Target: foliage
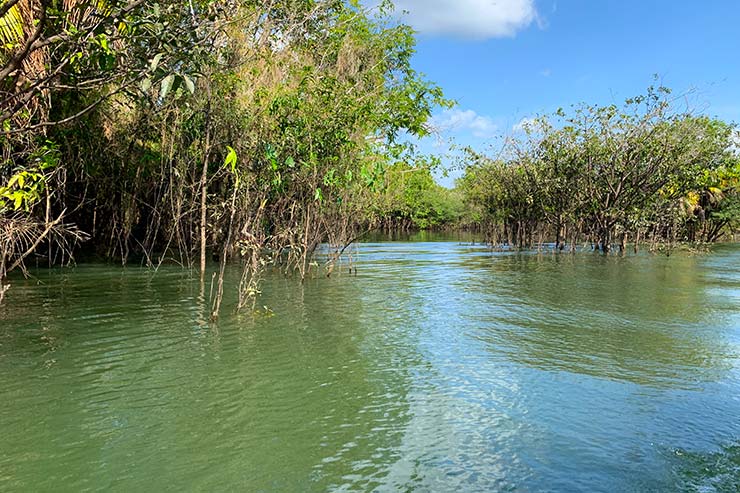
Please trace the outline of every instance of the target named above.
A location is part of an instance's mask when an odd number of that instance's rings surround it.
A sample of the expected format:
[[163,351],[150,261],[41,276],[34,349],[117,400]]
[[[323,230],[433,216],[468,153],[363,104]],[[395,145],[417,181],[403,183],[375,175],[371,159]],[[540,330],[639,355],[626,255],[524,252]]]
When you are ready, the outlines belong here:
[[420,160],[412,165],[402,161],[389,165],[384,174],[384,186],[369,198],[368,209],[376,213],[381,228],[386,230],[437,229],[457,225],[463,215],[461,198],[457,192],[438,185],[433,176],[432,171],[436,164]]
[[[256,292],[261,269],[273,264],[296,269],[305,278],[314,250],[324,241],[340,249],[378,221],[380,210],[366,207],[382,190],[390,163],[402,160],[409,150],[401,136],[425,136],[429,116],[436,106],[448,104],[439,88],[411,68],[414,40],[411,28],[391,22],[389,1],[370,11],[354,1],[330,0],[209,0],[144,2],[139,0],[23,0],[0,12],[4,25],[17,19],[14,8],[24,12],[21,31],[2,29],[5,67],[0,74],[3,168],[3,214],[19,211],[31,222],[60,215],[91,235],[86,250],[106,258],[140,257],[152,267],[171,260],[191,267],[200,255],[202,276],[207,253],[223,262],[239,257],[245,266],[241,305]],[[425,225],[435,223],[443,205],[430,203],[417,219]],[[42,170],[34,156],[44,155],[44,145],[54,149],[55,167]],[[220,288],[214,304],[214,315],[220,310]]]
[[29,213],[31,209],[40,199],[45,189],[47,178],[54,170],[58,163],[58,148],[52,143],[48,141],[28,156],[28,164],[15,170],[10,176],[6,185],[0,187],[0,212],[24,210]]
[[731,146],[733,127],[721,121],[674,110],[668,89],[650,87],[645,95],[627,100],[623,106],[578,106],[570,116],[561,109],[549,118],[540,118],[528,127],[524,138],[512,142],[508,159],[496,161],[470,151],[471,164],[460,184],[468,202],[482,209],[500,242],[523,248],[551,237],[560,248],[568,241],[573,248],[583,238],[607,253],[618,238],[622,251],[629,237],[637,241],[649,237],[651,242],[714,241],[738,224],[734,202],[737,192],[737,157]]

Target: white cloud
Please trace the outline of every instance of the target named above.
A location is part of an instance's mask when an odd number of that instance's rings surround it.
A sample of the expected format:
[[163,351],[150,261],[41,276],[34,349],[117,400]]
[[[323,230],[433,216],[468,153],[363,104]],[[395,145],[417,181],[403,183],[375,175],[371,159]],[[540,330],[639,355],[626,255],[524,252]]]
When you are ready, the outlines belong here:
[[534,0],[394,0],[398,12],[408,11],[408,15],[403,16],[402,20],[420,32],[426,34],[451,35],[465,38],[484,39],[514,36],[517,32],[529,26],[534,21],[539,19]]
[[432,126],[437,130],[441,132],[470,132],[474,137],[482,139],[492,138],[496,136],[498,129],[497,125],[488,117],[479,115],[474,110],[449,109],[433,117],[431,121]]

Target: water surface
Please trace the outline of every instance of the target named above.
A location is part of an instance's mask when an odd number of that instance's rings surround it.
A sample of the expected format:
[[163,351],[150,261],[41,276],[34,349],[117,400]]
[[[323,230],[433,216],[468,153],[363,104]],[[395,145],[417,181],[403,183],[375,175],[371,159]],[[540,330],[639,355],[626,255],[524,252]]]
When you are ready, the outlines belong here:
[[265,281],[257,317],[225,315],[217,326],[209,325],[197,278],[178,268],[163,267],[156,274],[145,269],[82,264],[71,270],[39,271],[32,280],[15,279],[0,313],[0,491],[222,491],[627,491],[740,491],[740,247],[718,247],[712,255],[613,257],[504,252],[492,253],[480,246],[456,241],[361,243],[355,258],[359,273],[299,282],[273,275]]

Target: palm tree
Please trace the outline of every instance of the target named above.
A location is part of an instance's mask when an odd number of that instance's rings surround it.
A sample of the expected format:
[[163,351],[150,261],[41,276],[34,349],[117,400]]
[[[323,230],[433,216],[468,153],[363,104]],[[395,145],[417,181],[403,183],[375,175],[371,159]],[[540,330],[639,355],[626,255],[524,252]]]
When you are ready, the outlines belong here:
[[50,54],[52,50],[52,40],[59,40],[73,32],[84,32],[93,28],[101,19],[111,14],[112,10],[111,2],[107,0],[61,0],[60,10],[63,17],[49,18],[49,10],[58,3],[51,0],[0,0],[0,65],[0,110],[1,120],[11,117],[15,124],[35,120],[45,121],[50,107],[50,83],[57,74],[51,68]]
[[[49,106],[48,101],[49,95],[48,90],[32,91],[36,94],[31,95],[21,104],[17,104],[22,93],[38,81],[44,79],[47,71],[49,55],[48,48],[34,49],[33,43],[42,34],[46,5],[39,0],[19,0],[10,7],[0,20],[0,61],[3,65],[0,75],[0,93],[3,109],[13,107],[12,121],[17,124],[24,120],[30,120],[34,115],[43,118],[48,116]],[[26,108],[24,114],[19,114],[20,108]]]

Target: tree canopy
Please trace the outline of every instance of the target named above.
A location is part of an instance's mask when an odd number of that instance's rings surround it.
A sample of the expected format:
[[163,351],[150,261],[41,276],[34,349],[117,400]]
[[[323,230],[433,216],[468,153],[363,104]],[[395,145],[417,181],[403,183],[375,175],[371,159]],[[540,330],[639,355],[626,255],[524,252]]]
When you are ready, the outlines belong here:
[[341,248],[378,219],[366,205],[384,187],[386,167],[403,160],[409,146],[400,136],[424,136],[428,131],[427,120],[436,106],[448,104],[439,88],[413,69],[414,34],[409,27],[391,22],[389,1],[369,10],[352,1],[285,0],[188,1],[12,0],[2,3],[3,72],[0,81],[3,132],[0,201],[3,269],[21,266],[28,255],[42,253],[52,258],[69,258],[75,244],[84,239],[88,253],[124,261],[135,255],[154,267],[167,260],[205,268],[206,254],[225,260],[239,255],[245,260],[244,299],[254,292],[261,265],[282,260],[305,276],[310,257],[319,244],[326,241]]
[[716,241],[724,232],[737,227],[740,218],[737,214],[739,157],[733,145],[734,127],[724,122],[677,109],[669,89],[650,87],[646,94],[627,100],[623,106],[580,105],[568,113],[561,109],[553,115],[536,119],[525,127],[525,136],[511,140],[507,159],[492,159],[471,150],[468,156],[472,164],[461,181],[467,201],[480,209],[500,242],[522,247],[551,238],[562,248],[567,241],[573,249],[579,241],[589,241],[599,249],[608,253],[617,239],[623,251],[628,239],[638,242],[649,235],[651,242],[672,244],[678,241]]

